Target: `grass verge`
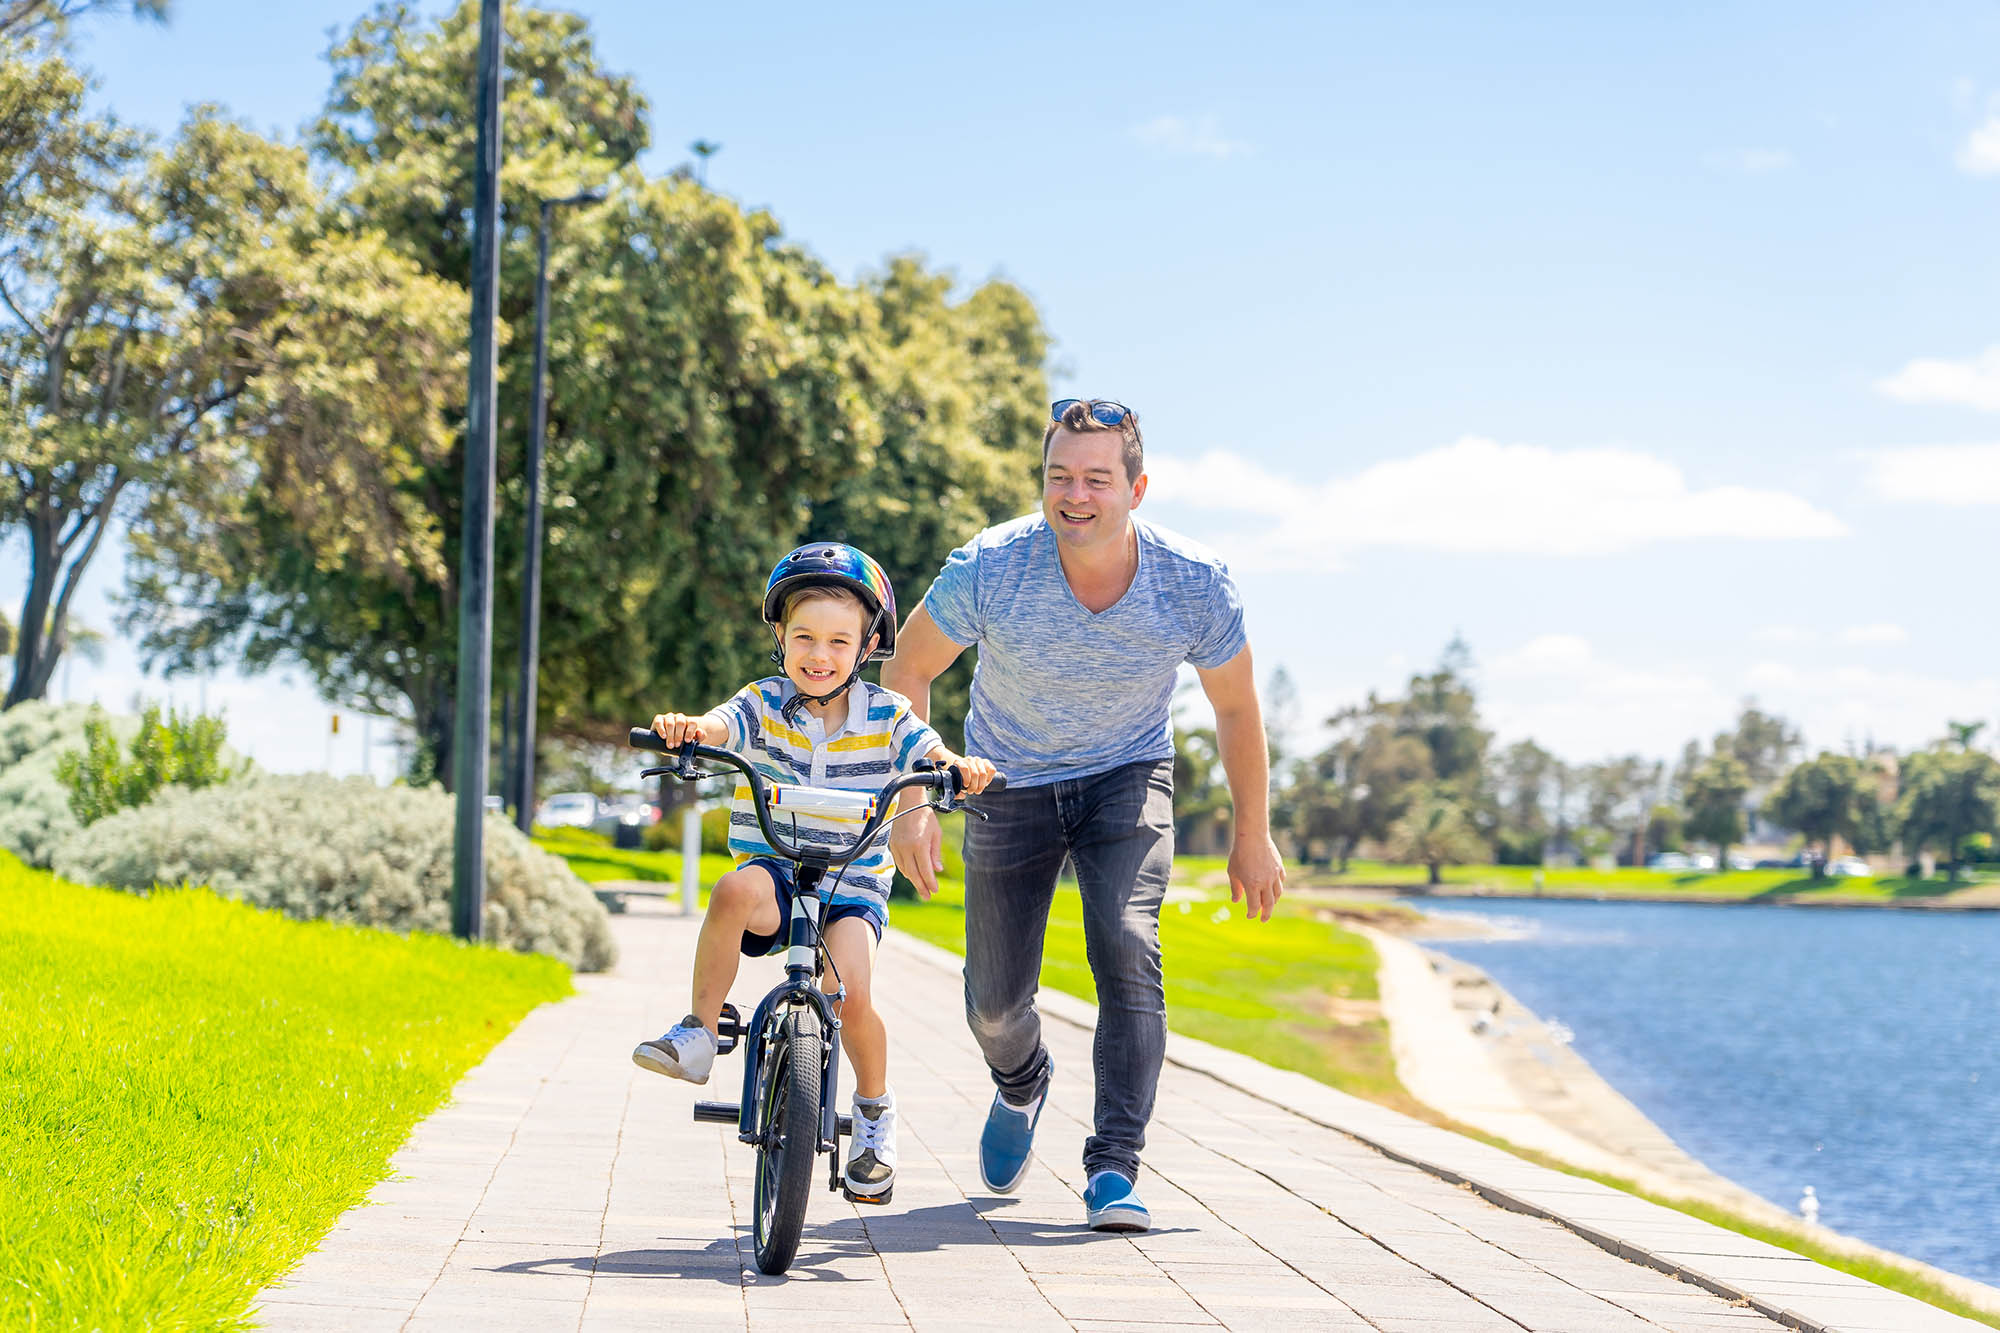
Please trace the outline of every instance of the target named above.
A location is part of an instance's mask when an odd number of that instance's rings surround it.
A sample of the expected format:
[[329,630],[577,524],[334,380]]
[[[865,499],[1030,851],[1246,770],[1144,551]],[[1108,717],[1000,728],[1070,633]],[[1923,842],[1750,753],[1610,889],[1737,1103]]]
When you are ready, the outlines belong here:
[[[1342,874],[1323,869],[1294,874],[1293,882],[1301,887],[1364,887],[1453,894],[1718,901],[1890,905],[1913,902],[1942,903],[1992,882],[1969,878],[1955,885],[1942,878],[1866,877],[1815,879],[1797,869],[1674,872],[1639,868],[1551,868],[1539,871],[1533,866],[1456,866],[1443,869],[1443,885],[1429,889],[1425,867],[1356,861]],[[1214,858],[1204,858],[1187,873],[1212,873],[1207,863]]]
[[245,1328],[253,1296],[314,1246],[342,1211],[362,1200],[414,1124],[438,1105],[461,1075],[537,1004],[570,993],[568,970],[551,958],[323,922],[296,922],[191,888],[140,896],[68,884],[0,852],[0,1275],[0,1328]]

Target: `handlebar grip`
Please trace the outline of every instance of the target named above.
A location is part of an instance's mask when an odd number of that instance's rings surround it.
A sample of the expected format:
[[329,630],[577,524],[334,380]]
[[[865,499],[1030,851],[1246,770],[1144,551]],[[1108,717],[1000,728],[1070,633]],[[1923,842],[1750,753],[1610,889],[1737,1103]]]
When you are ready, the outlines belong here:
[[1004,775],[996,774],[988,783],[984,794],[995,794],[1005,790],[1007,784]]
[[661,753],[668,753],[666,742],[656,732],[649,728],[633,727],[630,731],[628,743],[631,747]]

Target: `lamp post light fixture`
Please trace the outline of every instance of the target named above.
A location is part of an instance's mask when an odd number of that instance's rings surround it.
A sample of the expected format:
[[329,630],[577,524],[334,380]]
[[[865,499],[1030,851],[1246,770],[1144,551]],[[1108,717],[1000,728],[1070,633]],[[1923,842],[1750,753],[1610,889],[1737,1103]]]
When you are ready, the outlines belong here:
[[541,476],[547,414],[546,363],[549,240],[555,208],[601,202],[608,196],[605,188],[596,186],[562,198],[544,198],[540,202],[530,436],[526,456],[526,559],[523,583],[519,676],[520,683],[512,783],[517,825],[524,834],[531,830],[534,808],[534,762],[542,535]]

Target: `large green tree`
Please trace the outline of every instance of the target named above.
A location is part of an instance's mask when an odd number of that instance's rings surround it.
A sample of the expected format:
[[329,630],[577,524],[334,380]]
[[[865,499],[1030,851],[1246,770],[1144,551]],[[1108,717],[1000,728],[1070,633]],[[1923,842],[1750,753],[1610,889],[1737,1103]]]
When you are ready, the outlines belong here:
[[1851,756],[1823,751],[1817,758],[1795,766],[1771,792],[1766,808],[1781,825],[1796,830],[1821,851],[1812,861],[1815,878],[1822,876],[1836,838],[1846,839],[1851,847],[1864,843],[1878,780],[1872,767]]
[[1896,810],[1904,844],[1912,853],[1936,847],[1946,859],[1950,880],[1958,880],[1967,838],[1975,834],[1993,832],[2000,823],[2000,763],[1990,754],[1971,747],[1969,734],[1963,744],[1946,743],[1908,757],[1901,771],[1901,792]]
[[[286,512],[325,560],[351,551],[393,570],[421,541],[422,515],[393,496],[396,475],[443,442],[439,419],[454,366],[452,327],[460,309],[450,289],[425,279],[371,232],[327,237],[317,225],[318,200],[302,152],[269,141],[201,107],[167,145],[149,155],[110,125],[89,123],[45,138],[38,152],[68,151],[67,169],[36,167],[29,195],[10,200],[11,242],[0,260],[0,523],[23,534],[29,557],[7,706],[42,696],[68,640],[68,614],[81,577],[116,519],[132,517],[134,551],[143,557],[176,526],[214,527],[254,485],[264,505]],[[60,87],[58,100],[75,106],[75,88]]]
[[1713,754],[1690,776],[1684,797],[1687,819],[1685,828],[1688,836],[1714,844],[1717,849],[1717,870],[1728,870],[1728,849],[1744,836],[1743,800],[1751,788],[1750,774],[1743,762],[1726,749]]
[[[683,178],[647,179],[633,163],[648,141],[645,101],[629,80],[604,70],[584,20],[565,14],[510,7],[502,201],[513,224],[503,229],[495,609],[496,690],[510,687],[517,646],[535,241],[538,200],[608,180],[606,203],[565,213],[552,240],[539,733],[587,740],[622,737],[624,725],[665,708],[705,708],[770,666],[757,604],[765,574],[783,551],[811,537],[845,538],[877,554],[912,603],[953,544],[1030,504],[1046,342],[1032,305],[1014,288],[994,282],[955,300],[948,280],[901,259],[877,279],[845,285],[762,213],[747,212]],[[354,555],[329,560],[255,493],[244,498],[246,521],[216,532],[189,527],[150,551],[138,577],[148,647],[168,661],[225,641],[251,666],[301,660],[332,698],[410,719],[435,772],[450,773],[462,457],[455,415],[448,449],[396,483],[437,538],[423,565],[393,578]],[[342,186],[323,214],[335,235],[376,231],[431,278],[461,287],[469,268],[475,3],[432,21],[401,5],[376,9],[333,46],[334,88],[310,141]]]
[[1391,827],[1387,841],[1391,857],[1401,863],[1426,865],[1428,885],[1441,885],[1443,865],[1460,864],[1484,860],[1489,850],[1456,788],[1449,784],[1425,783],[1414,794],[1406,811]]

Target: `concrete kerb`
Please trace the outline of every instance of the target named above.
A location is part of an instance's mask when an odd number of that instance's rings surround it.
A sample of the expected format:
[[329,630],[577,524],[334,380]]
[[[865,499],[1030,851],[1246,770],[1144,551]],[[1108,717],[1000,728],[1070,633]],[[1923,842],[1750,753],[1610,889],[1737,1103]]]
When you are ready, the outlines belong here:
[[[1840,1316],[1852,1313],[1852,1302],[1885,1298],[1907,1303],[1905,1316],[1922,1315],[1922,1329],[1981,1331],[1985,1326],[1772,1246],[1618,1190],[1525,1161],[1506,1152],[1352,1096],[1311,1079],[1184,1035],[1170,1033],[1165,1058],[1172,1064],[1360,1142],[1391,1159],[1473,1192],[1500,1208],[1558,1224],[1615,1257],[1649,1268],[1731,1301],[1803,1333],[1852,1333],[1858,1326]],[[1675,1233],[1675,1243],[1655,1247],[1615,1234],[1603,1220],[1551,1201],[1548,1196],[1579,1201],[1611,1197],[1629,1202],[1634,1218]],[[1826,1277],[1827,1297],[1801,1296],[1792,1283],[1737,1280],[1720,1271],[1731,1260],[1768,1259],[1781,1256]],[[948,973],[962,972],[962,957],[892,928],[883,939],[900,953]],[[1075,997],[1043,989],[1036,1006],[1046,1016],[1088,1031],[1096,1028],[1096,1007]],[[1840,1314],[1811,1307],[1829,1302],[1849,1303]],[[1536,1189],[1496,1183],[1498,1177],[1529,1181]],[[1700,1240],[1700,1254],[1692,1255],[1687,1241]]]

